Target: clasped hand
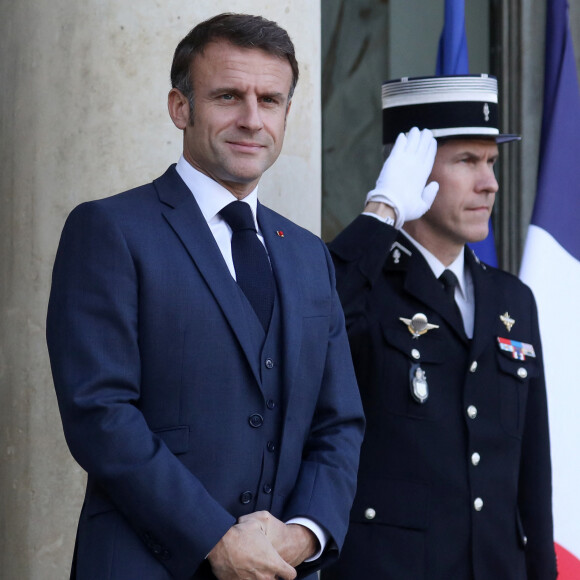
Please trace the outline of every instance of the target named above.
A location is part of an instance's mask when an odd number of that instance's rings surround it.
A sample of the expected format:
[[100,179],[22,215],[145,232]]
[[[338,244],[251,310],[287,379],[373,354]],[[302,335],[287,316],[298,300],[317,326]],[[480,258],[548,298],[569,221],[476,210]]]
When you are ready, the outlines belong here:
[[213,549],[208,556],[214,575],[220,580],[273,580],[279,578],[283,580],[293,580],[297,576],[295,567],[314,554],[316,550],[317,541],[313,533],[305,527],[295,524],[288,525],[279,520],[266,511],[260,511],[241,517],[236,525],[232,526]]

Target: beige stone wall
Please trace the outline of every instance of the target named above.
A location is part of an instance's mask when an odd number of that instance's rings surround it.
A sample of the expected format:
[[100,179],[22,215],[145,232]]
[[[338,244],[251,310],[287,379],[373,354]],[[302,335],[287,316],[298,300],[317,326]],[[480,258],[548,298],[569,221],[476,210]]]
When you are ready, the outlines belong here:
[[5,580],[56,580],[67,578],[85,476],[70,457],[62,433],[44,339],[44,325],[52,264],[63,222],[69,211],[81,201],[110,195],[156,177],[180,155],[181,139],[166,113],[169,69],[175,45],[195,23],[221,11],[261,13],[287,28],[296,45],[302,72],[292,107],[283,155],[260,183],[261,200],[317,233],[320,228],[320,4],[312,0],[221,0],[201,1],[149,0],[104,2],[100,0],[64,1],[4,0],[0,5],[0,304],[0,575]]

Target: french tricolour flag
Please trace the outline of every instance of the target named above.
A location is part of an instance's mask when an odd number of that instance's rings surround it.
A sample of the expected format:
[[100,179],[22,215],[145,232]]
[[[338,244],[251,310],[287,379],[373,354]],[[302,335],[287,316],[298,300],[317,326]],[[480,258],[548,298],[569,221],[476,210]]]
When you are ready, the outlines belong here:
[[538,305],[549,406],[553,476],[554,527],[560,580],[580,580],[580,258],[580,93],[568,17],[568,2],[564,0],[547,0],[545,80],[544,102],[537,195],[519,277],[533,289]]

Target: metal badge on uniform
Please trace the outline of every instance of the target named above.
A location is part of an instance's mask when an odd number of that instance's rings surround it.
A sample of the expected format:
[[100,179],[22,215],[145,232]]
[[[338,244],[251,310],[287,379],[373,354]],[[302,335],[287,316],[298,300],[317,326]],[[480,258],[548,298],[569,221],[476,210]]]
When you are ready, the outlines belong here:
[[487,122],[489,122],[490,115],[490,111],[489,104],[487,103],[485,103],[483,109],[484,120]]
[[535,358],[535,354],[534,347],[530,344],[517,341],[501,337],[497,337],[498,345],[501,350],[511,353],[514,359],[524,361],[528,357]]
[[426,315],[422,313],[417,313],[410,319],[400,317],[399,320],[406,324],[409,331],[413,336],[413,338],[417,338],[430,330],[439,328],[440,326],[429,323]]
[[425,403],[427,401],[429,394],[428,385],[425,373],[418,363],[411,366],[409,377],[411,394],[416,401],[421,404]]
[[501,321],[505,326],[509,333],[511,329],[515,323],[514,319],[510,317],[509,313],[507,311],[499,317]]

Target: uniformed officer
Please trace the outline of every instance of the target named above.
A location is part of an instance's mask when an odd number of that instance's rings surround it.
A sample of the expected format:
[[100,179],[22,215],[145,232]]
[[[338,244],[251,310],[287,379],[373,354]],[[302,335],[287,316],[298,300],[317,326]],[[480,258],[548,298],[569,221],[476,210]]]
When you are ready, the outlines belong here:
[[499,144],[520,138],[498,132],[497,79],[487,75],[400,79],[383,84],[383,143],[389,147],[395,142],[362,214],[329,246],[337,269],[338,289],[345,311],[351,347],[367,419],[367,430],[361,456],[357,492],[345,546],[338,564],[321,575],[324,580],[392,579],[443,580],[554,579],[556,575],[551,506],[551,471],[545,384],[536,306],[530,289],[515,277],[481,262],[465,244],[484,239],[498,186],[494,172]]

